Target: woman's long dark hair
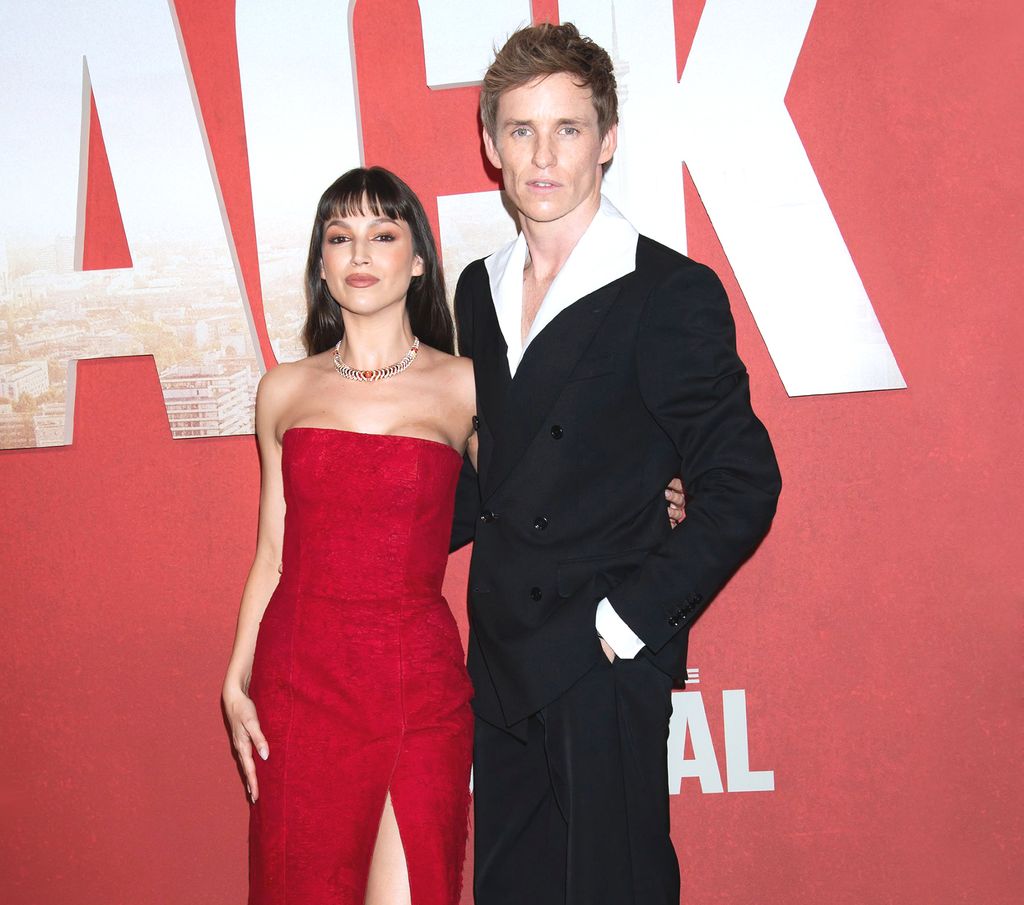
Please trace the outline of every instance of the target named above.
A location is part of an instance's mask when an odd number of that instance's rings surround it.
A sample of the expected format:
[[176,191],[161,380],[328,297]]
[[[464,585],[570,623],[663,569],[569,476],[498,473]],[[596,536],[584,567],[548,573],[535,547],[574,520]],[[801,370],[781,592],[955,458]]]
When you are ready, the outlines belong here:
[[406,183],[389,171],[380,167],[353,169],[345,173],[326,190],[320,199],[312,231],[305,273],[307,316],[302,337],[308,354],[313,355],[333,347],[344,336],[344,326],[339,305],[331,295],[321,275],[322,247],[326,224],[334,218],[363,215],[385,217],[406,222],[411,230],[414,254],[423,260],[423,274],[412,278],[407,294],[406,303],[413,333],[428,345],[448,353],[454,353],[454,324],[445,294],[444,281],[430,224],[420,201]]

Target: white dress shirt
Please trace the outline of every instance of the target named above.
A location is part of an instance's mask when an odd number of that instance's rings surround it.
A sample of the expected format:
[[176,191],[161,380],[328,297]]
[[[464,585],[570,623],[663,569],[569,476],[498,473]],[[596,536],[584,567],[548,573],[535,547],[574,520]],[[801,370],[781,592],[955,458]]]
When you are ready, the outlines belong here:
[[[581,298],[635,270],[638,232],[603,195],[599,209],[551,284],[538,310],[525,341],[521,339],[523,295],[523,276],[528,250],[524,234],[520,233],[517,238],[488,257],[485,262],[498,322],[506,344],[510,374],[514,376],[527,347],[557,315]],[[606,597],[597,606],[596,631],[611,647],[618,658],[632,659],[645,644],[617,614]]]

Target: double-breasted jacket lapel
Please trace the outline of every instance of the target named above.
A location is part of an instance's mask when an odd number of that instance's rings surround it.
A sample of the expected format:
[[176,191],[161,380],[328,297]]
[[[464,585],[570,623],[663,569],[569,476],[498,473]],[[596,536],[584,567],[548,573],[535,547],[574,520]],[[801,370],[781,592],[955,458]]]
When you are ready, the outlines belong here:
[[[580,299],[557,315],[528,346],[513,378],[508,378],[509,372],[504,343],[495,316],[492,332],[498,335],[501,355],[494,355],[497,343],[487,352],[474,353],[479,375],[480,409],[486,413],[495,441],[495,448],[489,461],[481,462],[480,474],[484,501],[494,494],[520,461],[617,297],[626,277],[622,277]],[[508,379],[507,390],[501,392],[502,374]],[[493,318],[493,305],[487,305],[490,310]]]
[[508,432],[504,424],[504,420],[508,407],[508,397],[512,381],[507,355],[507,346],[492,303],[489,289],[485,280],[479,292],[487,296],[480,300],[485,303],[476,306],[473,353],[476,381],[478,413],[482,414],[493,439],[493,443],[481,443],[479,450],[478,474],[485,475],[492,469],[491,460],[495,449],[501,447]]

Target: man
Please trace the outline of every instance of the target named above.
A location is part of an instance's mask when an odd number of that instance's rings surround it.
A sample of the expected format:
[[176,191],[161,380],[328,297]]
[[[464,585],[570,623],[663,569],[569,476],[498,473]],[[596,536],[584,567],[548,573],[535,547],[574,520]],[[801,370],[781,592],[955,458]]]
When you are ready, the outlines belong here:
[[[476,537],[470,572],[470,671],[475,687],[475,888],[477,905],[656,905],[679,902],[678,866],[669,835],[666,745],[673,681],[684,678],[687,635],[691,623],[769,529],[781,483],[768,435],[750,408],[746,371],[735,350],[734,328],[725,293],[712,271],[641,235],[601,195],[602,174],[617,147],[616,85],[608,53],[567,25],[529,27],[511,36],[486,74],[481,97],[484,146],[519,217],[519,239],[464,270],[455,295],[460,349],[475,361],[478,412],[478,479],[467,469],[460,486],[454,541]],[[665,517],[663,489],[679,473],[689,496],[685,520],[673,531]]]

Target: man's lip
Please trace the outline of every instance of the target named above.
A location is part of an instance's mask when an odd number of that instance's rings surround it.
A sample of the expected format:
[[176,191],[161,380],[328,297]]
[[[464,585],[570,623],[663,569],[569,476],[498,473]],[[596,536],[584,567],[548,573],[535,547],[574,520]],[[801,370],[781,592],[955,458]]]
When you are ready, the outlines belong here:
[[533,179],[534,180],[529,180],[527,184],[532,187],[543,189],[548,189],[561,187],[561,184],[553,180]]
[[379,282],[379,279],[371,275],[365,274],[355,274],[347,277],[345,281],[348,285],[357,288],[365,288]]

